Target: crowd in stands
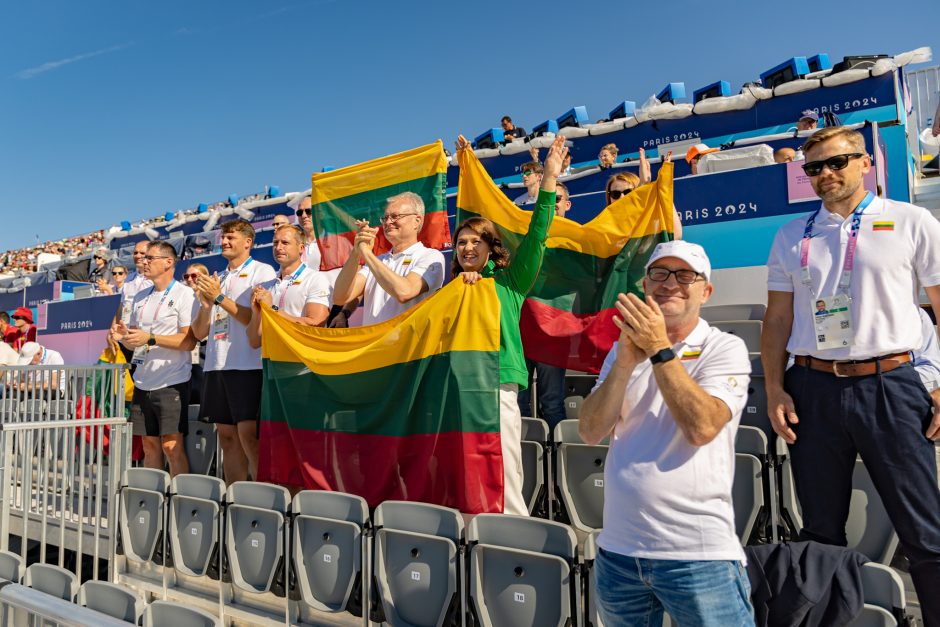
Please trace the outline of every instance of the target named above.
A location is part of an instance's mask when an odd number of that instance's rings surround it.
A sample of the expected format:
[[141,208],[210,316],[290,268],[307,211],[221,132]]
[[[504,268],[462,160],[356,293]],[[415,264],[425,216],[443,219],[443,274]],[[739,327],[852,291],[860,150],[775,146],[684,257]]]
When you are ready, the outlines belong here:
[[50,241],[43,244],[4,252],[0,256],[0,275],[6,275],[37,272],[38,268],[39,255],[45,253],[56,255],[63,259],[78,257],[87,254],[105,242],[104,231],[100,230],[89,234],[55,241]]

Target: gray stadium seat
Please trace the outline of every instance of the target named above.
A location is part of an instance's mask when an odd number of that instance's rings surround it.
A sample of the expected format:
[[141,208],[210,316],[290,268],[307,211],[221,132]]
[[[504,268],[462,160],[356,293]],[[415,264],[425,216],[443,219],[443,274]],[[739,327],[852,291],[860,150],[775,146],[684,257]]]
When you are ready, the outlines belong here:
[[[216,425],[190,419],[189,424],[189,433],[185,437],[184,443],[191,473],[200,474],[208,474],[216,457],[218,445]],[[191,404],[190,408],[195,407]]]
[[256,594],[270,592],[279,568],[284,564],[284,534],[287,510],[290,502],[290,494],[284,487],[266,483],[242,481],[228,486],[227,498],[225,547],[233,585],[243,591]]
[[521,439],[524,441],[538,442],[542,444],[546,444],[550,442],[550,437],[548,423],[544,420],[540,418],[522,417],[522,426]]
[[597,556],[597,546],[596,541],[600,531],[599,529],[590,533],[586,539],[584,545],[584,570],[587,581],[585,599],[586,606],[585,607],[587,624],[597,627],[604,627],[604,623],[598,615],[596,601],[596,586],[594,570],[594,562]]
[[468,534],[470,569],[469,593],[472,611],[478,623],[486,627],[497,625],[512,625],[516,627],[561,626],[580,622],[580,579],[577,567],[577,540],[572,529],[565,524],[533,518],[500,514],[479,514],[470,523]]
[[764,376],[752,375],[748,385],[748,394],[740,423],[742,425],[756,427],[763,431],[769,443],[776,437],[769,418]]
[[756,523],[754,532],[758,538],[766,541],[777,542],[779,538],[777,527],[778,520],[777,481],[775,466],[772,462],[767,437],[761,429],[752,426],[740,425],[737,430],[735,442],[735,452],[754,456],[760,461],[762,468],[761,484],[764,504],[761,508]]
[[[553,475],[550,451],[552,444],[551,436],[548,423],[544,419],[523,417],[522,422],[523,492],[531,514],[541,517],[550,517],[549,502],[552,497],[551,492],[550,479]],[[537,444],[537,449],[531,446],[531,444]]]
[[533,513],[546,486],[544,469],[545,457],[545,449],[540,443],[524,440],[521,443],[521,452],[523,472],[523,483],[522,492],[527,505],[528,513]]
[[149,562],[153,557],[159,543],[163,541],[166,493],[170,483],[169,473],[161,470],[141,468],[130,468],[125,471],[122,483],[120,529],[124,552],[127,559],[136,562]]
[[79,589],[79,582],[75,574],[68,570],[58,566],[41,563],[35,563],[26,568],[24,580],[24,585],[39,591],[70,602],[74,602]]
[[201,577],[208,574],[213,556],[218,560],[219,524],[221,519],[222,501],[225,494],[225,484],[221,479],[198,474],[181,474],[173,478],[171,484],[171,498],[169,504],[169,543],[175,569],[186,576]]
[[451,618],[459,617],[463,612],[464,571],[461,556],[464,539],[463,517],[457,510],[434,505],[400,501],[386,501],[376,508],[374,518],[374,578],[386,622],[391,626],[414,625],[442,625]]
[[734,511],[736,533],[742,543],[746,544],[750,538],[761,508],[764,504],[762,484],[761,480],[762,472],[760,459],[752,455],[737,453],[735,457],[734,479],[732,489],[732,500]]
[[363,593],[363,534],[369,523],[369,511],[366,501],[358,496],[336,492],[307,490],[297,493],[292,501],[293,525],[293,563],[302,602],[319,611],[344,612],[355,592]]
[[198,404],[188,404],[188,421],[198,421],[200,416],[200,412],[201,406]]
[[762,324],[761,320],[734,320],[732,321],[717,321],[711,324],[720,330],[740,337],[745,343],[749,352],[760,352],[760,340]]
[[899,575],[891,567],[880,564],[869,562],[862,566],[861,571],[864,599],[864,605],[861,613],[850,625],[854,627],[889,627],[901,624],[906,624],[907,607],[906,602],[904,584]]
[[719,322],[743,320],[755,320],[759,321],[763,319],[766,313],[766,306],[762,304],[737,304],[733,305],[708,305],[701,307],[700,313],[700,317],[712,324]]
[[167,601],[154,601],[145,608],[143,620],[143,627],[221,627],[222,623],[217,617],[203,610],[190,607]]
[[569,396],[564,400],[566,417],[568,419],[578,419],[579,417],[581,405],[584,401],[584,397],[579,395],[575,395],[573,396]]
[[[554,443],[557,445],[564,443],[575,443],[582,444],[584,443],[579,434],[578,427],[579,421],[574,419],[568,419],[559,422],[555,427],[553,434]],[[609,444],[609,437],[602,439],[601,444]]]
[[566,443],[558,444],[556,459],[557,485],[561,500],[572,524],[576,529],[586,532],[603,527],[604,493],[604,469],[609,446]]
[[138,594],[128,587],[103,581],[86,581],[79,590],[77,604],[92,609],[107,615],[137,625],[142,615],[145,604]]
[[19,555],[6,551],[0,551],[0,580],[8,581],[19,584],[25,571],[22,559]]

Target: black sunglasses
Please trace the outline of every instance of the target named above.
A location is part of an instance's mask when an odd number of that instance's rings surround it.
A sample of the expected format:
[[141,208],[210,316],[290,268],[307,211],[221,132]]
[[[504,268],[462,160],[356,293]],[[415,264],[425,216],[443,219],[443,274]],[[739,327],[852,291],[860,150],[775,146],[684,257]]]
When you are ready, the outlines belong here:
[[801,166],[806,175],[813,177],[818,176],[822,171],[823,167],[827,167],[832,171],[836,171],[846,168],[851,158],[863,157],[865,153],[849,153],[845,154],[836,155],[827,159],[808,162]]
[[305,214],[309,216],[312,216],[312,209],[308,208],[306,209],[297,209],[295,213],[297,217],[300,217]]
[[624,190],[611,190],[608,192],[611,199],[614,200],[618,200],[622,197],[630,194],[633,190],[632,188]]
[[122,271],[112,271],[112,275],[115,276],[124,276],[126,273]]

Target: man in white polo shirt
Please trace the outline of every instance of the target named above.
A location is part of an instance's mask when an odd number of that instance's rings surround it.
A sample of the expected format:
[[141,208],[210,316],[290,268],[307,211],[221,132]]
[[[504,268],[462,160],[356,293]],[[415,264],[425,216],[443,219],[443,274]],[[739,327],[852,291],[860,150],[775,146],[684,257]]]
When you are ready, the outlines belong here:
[[164,455],[169,465],[171,477],[189,471],[183,438],[188,432],[188,404],[191,373],[191,351],[194,345],[189,331],[197,306],[193,290],[174,279],[177,256],[175,249],[166,242],[155,241],[148,244],[143,264],[143,273],[152,283],[151,287],[138,292],[133,299],[129,322],[117,321],[112,330],[112,338],[133,352],[131,362],[134,366],[134,393],[130,412],[135,435],[142,436],[145,467],[159,469],[164,468]]
[[[359,228],[352,251],[336,280],[333,295],[335,304],[344,304],[365,295],[363,325],[370,325],[389,320],[423,301],[442,286],[444,275],[444,257],[440,251],[425,247],[418,239],[424,219],[424,203],[420,196],[410,191],[388,198],[382,221],[383,234],[392,246],[392,251],[378,256],[372,252],[378,229],[363,221],[357,223]],[[360,259],[366,264],[359,269]]]
[[[19,379],[19,388],[21,392],[32,391],[34,396],[41,396],[36,392],[41,391],[43,396],[53,400],[65,392],[65,380],[60,378],[59,374],[65,374],[56,369],[40,373],[30,372],[27,376]],[[64,366],[64,361],[62,356],[59,352],[41,345],[36,342],[25,342],[19,352],[16,365]]]
[[253,348],[260,348],[262,331],[261,318],[261,303],[271,305],[282,318],[311,326],[320,326],[324,324],[329,313],[329,283],[324,273],[316,269],[311,269],[300,260],[305,241],[303,233],[299,227],[292,225],[283,225],[276,230],[273,240],[273,255],[279,266],[278,276],[255,287],[252,294],[252,311],[251,320],[247,328],[249,343]]
[[710,326],[699,317],[700,308],[711,296],[710,263],[701,246],[680,240],[659,244],[648,261],[644,286],[646,302],[633,295],[619,294],[615,322],[621,332],[602,368],[595,388],[582,405],[579,425],[582,438],[592,444],[612,436],[605,471],[604,527],[598,539],[600,550],[595,565],[599,611],[606,626],[660,624],[664,608],[679,625],[753,625],[750,588],[744,566],[744,552],[736,535],[731,497],[734,468],[734,439],[747,394],[751,366],[744,341]]
[[222,275],[199,276],[196,291],[201,304],[200,310],[193,322],[193,334],[197,340],[208,339],[204,370],[205,374],[201,415],[217,425],[222,450],[225,479],[229,483],[257,477],[258,443],[257,429],[261,398],[262,376],[261,351],[249,345],[246,328],[251,319],[251,300],[254,287],[275,278],[276,273],[270,265],[254,260],[250,253],[256,236],[253,228],[246,220],[236,219],[221,224],[221,253],[228,261],[228,267]]
[[[927,210],[909,204],[878,198],[865,190],[862,179],[872,166],[862,134],[845,127],[828,127],[813,134],[804,145],[804,169],[823,205],[816,213],[786,223],[776,235],[768,261],[768,305],[762,334],[762,354],[770,418],[776,433],[789,443],[796,487],[804,522],[800,538],[844,546],[855,458],[860,454],[884,503],[911,566],[911,574],[927,625],[940,625],[940,501],[933,441],[940,437],[940,391],[928,392],[913,366],[911,352],[922,347],[924,336],[918,310],[918,290],[923,287],[935,311],[940,311],[940,224]],[[785,372],[789,352],[796,363]],[[824,301],[819,315],[816,301]]]

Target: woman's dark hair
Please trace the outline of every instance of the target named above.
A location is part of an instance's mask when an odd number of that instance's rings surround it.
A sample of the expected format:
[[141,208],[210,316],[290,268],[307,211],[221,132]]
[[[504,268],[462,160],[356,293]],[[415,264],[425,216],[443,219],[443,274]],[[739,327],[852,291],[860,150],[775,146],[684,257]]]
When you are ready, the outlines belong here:
[[494,264],[496,269],[506,268],[509,264],[510,253],[502,244],[501,239],[494,225],[490,220],[480,217],[473,217],[465,220],[456,228],[454,241],[452,265],[452,273],[454,277],[458,276],[463,270],[459,262],[459,257],[456,246],[456,242],[462,230],[469,229],[476,233],[490,248],[490,259]]

